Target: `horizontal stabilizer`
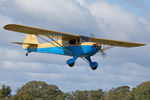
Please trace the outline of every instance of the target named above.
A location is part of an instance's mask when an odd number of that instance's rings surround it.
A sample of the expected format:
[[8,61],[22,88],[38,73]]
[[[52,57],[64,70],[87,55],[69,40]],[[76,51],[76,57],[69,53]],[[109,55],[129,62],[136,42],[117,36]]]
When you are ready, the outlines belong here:
[[26,45],[39,45],[37,44],[29,43],[17,42],[12,42],[13,44]]

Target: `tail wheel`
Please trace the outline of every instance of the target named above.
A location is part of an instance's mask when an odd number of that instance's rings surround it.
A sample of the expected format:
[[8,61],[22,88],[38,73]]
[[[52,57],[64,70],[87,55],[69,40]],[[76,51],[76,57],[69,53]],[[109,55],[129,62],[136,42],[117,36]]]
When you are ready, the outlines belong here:
[[26,54],[27,57],[29,53],[32,53],[28,51]]
[[28,53],[26,53],[26,56],[28,56]]

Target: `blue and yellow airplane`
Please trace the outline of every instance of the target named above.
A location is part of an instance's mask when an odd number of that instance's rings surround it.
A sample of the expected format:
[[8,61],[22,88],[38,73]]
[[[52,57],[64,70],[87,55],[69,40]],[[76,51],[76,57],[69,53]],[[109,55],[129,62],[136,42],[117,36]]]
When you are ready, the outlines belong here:
[[[87,61],[88,62],[90,67],[94,70],[96,70],[98,66],[98,63],[91,60],[91,57],[100,51],[103,56],[105,55],[104,52],[104,51],[113,47],[126,47],[128,48],[142,46],[147,45],[145,44],[129,42],[114,40],[97,38],[93,37],[89,37],[72,34],[64,33],[65,32],[60,32],[49,30],[43,29],[27,26],[16,24],[9,24],[4,26],[4,29],[17,32],[25,33],[26,35],[24,42],[13,42],[13,43],[22,45],[23,49],[27,51],[26,56],[28,56],[28,53],[34,52],[47,53],[59,54],[62,55],[70,56],[73,57],[65,62],[71,67],[73,67],[78,57],[80,57]],[[37,37],[47,42],[48,43],[39,43],[36,37]],[[103,48],[102,49],[102,45],[107,45],[107,47]],[[49,41],[50,40],[52,41]]]

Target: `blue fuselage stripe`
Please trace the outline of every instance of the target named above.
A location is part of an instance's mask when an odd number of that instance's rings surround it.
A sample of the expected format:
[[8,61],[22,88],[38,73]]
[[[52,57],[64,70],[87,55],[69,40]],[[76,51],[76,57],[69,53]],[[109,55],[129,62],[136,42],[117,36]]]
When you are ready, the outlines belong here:
[[63,55],[67,55],[74,56],[74,55],[79,56],[83,56],[87,55],[92,56],[96,53],[98,52],[98,47],[96,47],[89,45],[86,45],[82,46],[64,46],[64,48],[65,48],[69,51],[72,52],[73,55],[72,55],[69,53],[64,49],[61,47],[52,47],[42,48],[24,49],[30,52],[34,52],[47,53],[51,53]]

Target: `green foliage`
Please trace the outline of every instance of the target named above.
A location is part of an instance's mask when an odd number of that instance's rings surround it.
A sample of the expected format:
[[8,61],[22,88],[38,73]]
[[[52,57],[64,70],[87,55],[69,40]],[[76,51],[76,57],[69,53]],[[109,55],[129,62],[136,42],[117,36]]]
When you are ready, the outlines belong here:
[[145,82],[140,85],[136,88],[132,89],[132,90],[126,98],[126,100],[150,100],[150,80],[149,82]]
[[129,93],[130,92],[130,88],[127,86],[123,86],[116,88],[112,89],[107,93],[105,95],[103,99],[104,100],[125,100],[125,98]]
[[11,96],[11,90],[9,86],[2,85],[2,89],[0,89],[0,100],[150,100],[150,82],[145,82],[135,88],[131,89],[133,90],[131,92],[130,89],[128,86],[123,86],[116,88],[114,88],[112,89],[107,92],[103,92],[101,89],[97,90],[85,91],[76,91],[69,93],[65,93],[61,92],[61,90],[55,85],[49,85],[44,82],[38,81],[32,81],[24,85],[20,88],[18,90],[16,94],[16,95]]
[[10,100],[35,100],[33,96],[28,94],[23,94],[21,95],[17,96],[19,95],[12,96]]
[[53,85],[49,85],[44,82],[38,81],[32,81],[28,83],[21,87],[22,88],[18,90],[16,96],[15,95],[15,100],[34,100],[32,99],[36,100],[34,99],[39,100],[56,100],[56,98],[60,93],[61,95],[61,92],[58,88],[57,86]]
[[103,93],[101,89],[97,90],[87,91],[77,91],[65,94],[65,98],[68,100],[100,100],[103,95]]
[[66,100],[75,100],[73,94],[71,93],[65,93],[64,96]]
[[90,93],[90,95],[89,100],[100,100],[103,95],[103,92],[100,88],[99,90],[95,91],[97,90],[92,90]]
[[56,100],[65,100],[65,97],[63,93],[59,95],[56,97]]
[[3,98],[7,98],[11,96],[11,88],[8,86],[2,85],[2,89],[0,89],[0,98],[2,99]]
[[76,92],[72,92],[72,94],[74,98],[74,100],[87,100],[88,98],[88,91],[74,91]]

